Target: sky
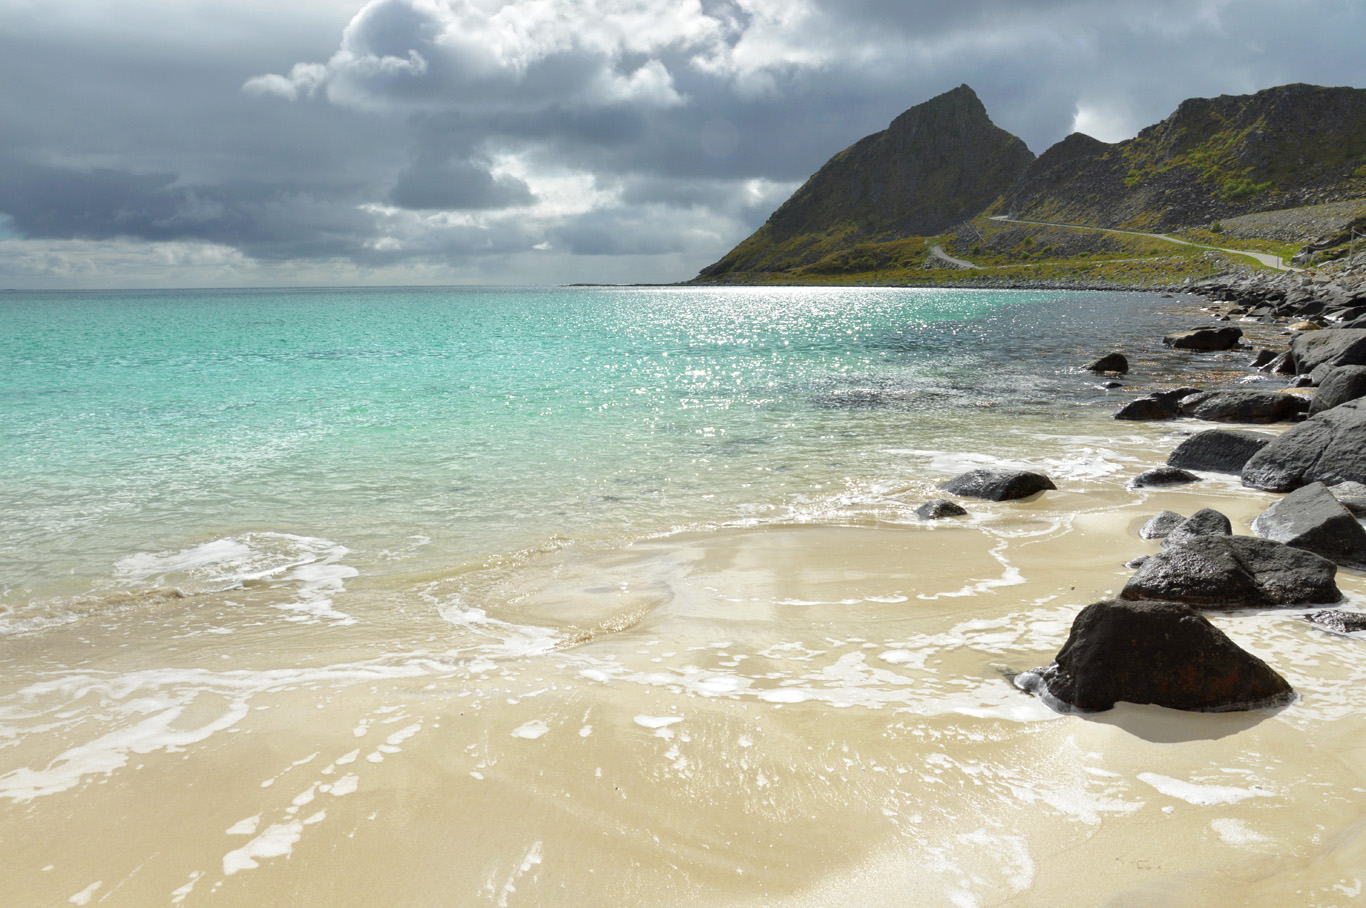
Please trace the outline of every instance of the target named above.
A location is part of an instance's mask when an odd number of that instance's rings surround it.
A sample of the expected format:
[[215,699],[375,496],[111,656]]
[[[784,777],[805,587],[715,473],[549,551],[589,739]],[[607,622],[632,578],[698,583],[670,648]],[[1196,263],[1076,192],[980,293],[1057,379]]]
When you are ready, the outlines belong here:
[[1184,98],[1247,93],[1290,82],[1366,87],[1366,3],[1354,0],[551,0],[0,0],[0,289],[668,282],[689,279],[753,231],[832,154],[886,125],[902,111],[965,82],[978,93],[995,123],[1021,137],[1036,155],[1074,130],[1116,142],[1169,115]]

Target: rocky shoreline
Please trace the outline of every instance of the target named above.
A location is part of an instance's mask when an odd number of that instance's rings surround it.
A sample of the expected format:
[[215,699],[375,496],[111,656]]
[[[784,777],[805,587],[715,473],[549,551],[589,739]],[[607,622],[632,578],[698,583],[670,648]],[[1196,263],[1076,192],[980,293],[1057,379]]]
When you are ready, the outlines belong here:
[[[1214,323],[1163,337],[1166,346],[1195,353],[1243,349],[1240,322],[1282,328],[1290,339],[1285,350],[1252,350],[1247,366],[1284,378],[1287,387],[1277,390],[1184,387],[1132,399],[1114,415],[1119,420],[1195,419],[1232,424],[1293,423],[1291,428],[1273,439],[1233,429],[1207,429],[1182,442],[1163,466],[1135,478],[1132,488],[1199,482],[1195,471],[1237,476],[1246,489],[1286,493],[1251,524],[1254,535],[1236,535],[1227,516],[1207,508],[1187,518],[1169,511],[1155,516],[1139,533],[1145,539],[1163,539],[1161,552],[1131,561],[1136,571],[1116,598],[1088,605],[1075,619],[1068,639],[1050,665],[1018,674],[1013,683],[1062,712],[1106,711],[1120,701],[1210,712],[1278,708],[1296,699],[1290,684],[1273,668],[1241,648],[1205,618],[1203,612],[1328,606],[1343,600],[1334,579],[1339,568],[1366,570],[1366,532],[1356,515],[1366,512],[1366,254],[1321,269],[1277,274],[1245,273],[1225,275],[1178,288],[1209,301],[1203,309]],[[999,501],[1033,497],[1056,487],[1046,475],[1019,471],[975,470],[941,486],[950,495]],[[1304,617],[1329,633],[1366,631],[1366,613],[1320,608]],[[1129,368],[1122,351],[1114,350],[1084,368],[1096,374],[1123,375]],[[924,507],[921,519],[948,519],[963,511],[938,498]],[[1314,388],[1312,400],[1288,390]]]

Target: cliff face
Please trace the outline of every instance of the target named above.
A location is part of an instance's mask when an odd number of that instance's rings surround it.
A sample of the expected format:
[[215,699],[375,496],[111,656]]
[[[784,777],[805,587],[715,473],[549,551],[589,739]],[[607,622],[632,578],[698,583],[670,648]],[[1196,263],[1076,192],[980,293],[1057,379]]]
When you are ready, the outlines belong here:
[[749,238],[699,275],[699,280],[764,279],[764,274],[811,275],[872,272],[916,266],[928,252],[922,238],[939,234],[980,214],[1009,214],[1023,220],[1164,232],[1260,212],[1366,197],[1366,90],[1292,84],[1249,95],[1187,100],[1168,118],[1125,141],[1111,145],[1081,134],[1072,134],[1035,159],[1019,139],[992,124],[977,96],[965,85],[908,110],[882,132],[868,136],[833,157]]
[[904,112],[885,130],[865,138],[834,156],[770,217],[763,227],[719,262],[701,271],[703,277],[716,278],[732,272],[788,271],[814,263],[833,250],[867,241],[933,235],[977,214],[1016,182],[1034,157],[1021,140],[991,123],[981,102],[970,88],[964,85]]
[[1072,135],[1040,156],[993,210],[1023,219],[1167,231],[1264,210],[1294,207],[1366,195],[1366,90],[1292,84],[1248,95],[1185,100],[1169,118],[1140,132],[1135,138],[1111,145],[1080,135]]

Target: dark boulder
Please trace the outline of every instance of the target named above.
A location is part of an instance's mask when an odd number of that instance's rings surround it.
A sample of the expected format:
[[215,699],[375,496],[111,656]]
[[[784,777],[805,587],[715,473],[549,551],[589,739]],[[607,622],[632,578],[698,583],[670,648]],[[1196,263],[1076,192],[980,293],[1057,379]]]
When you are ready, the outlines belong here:
[[959,475],[940,487],[953,494],[996,501],[1021,499],[1042,491],[1057,489],[1056,485],[1045,475],[1033,471],[994,469],[978,469]]
[[1328,487],[1329,492],[1350,512],[1356,516],[1366,516],[1366,484],[1358,482],[1346,481]]
[[1193,395],[1202,393],[1201,389],[1189,386],[1154,392],[1150,396],[1168,406],[1175,412],[1181,401]]
[[1338,602],[1343,596],[1334,581],[1336,566],[1330,561],[1312,553],[1269,540],[1243,536],[1214,535],[1190,537],[1175,543],[1169,535],[1165,549],[1149,559],[1126,584],[1119,596],[1124,599],[1156,599],[1181,602],[1205,608],[1226,610],[1279,606],[1289,607]]
[[1332,632],[1347,634],[1366,631],[1366,614],[1355,612],[1349,612],[1338,610],[1325,610],[1307,616],[1312,623]]
[[1242,390],[1226,390],[1205,392],[1182,398],[1177,406],[1179,416],[1219,422],[1248,423],[1268,423],[1295,419],[1308,409],[1308,401],[1298,396],[1274,391]]
[[1366,567],[1366,530],[1348,510],[1337,500],[1321,482],[1314,482],[1297,489],[1272,505],[1253,521],[1252,529],[1259,536],[1318,554],[1340,565],[1352,567]]
[[1233,534],[1233,525],[1226,516],[1212,508],[1201,508],[1168,531],[1167,536],[1168,542],[1177,542],[1194,537],[1226,537]]
[[1200,613],[1180,603],[1112,600],[1090,604],[1077,615],[1068,638],[1051,665],[1018,675],[1016,685],[1039,696],[1058,711],[1104,711],[1122,701],[1184,710],[1215,712],[1268,708],[1292,702],[1295,694],[1289,683],[1263,661],[1239,647]]
[[1273,491],[1288,491],[1314,481],[1321,481],[1329,485],[1344,481],[1366,482],[1366,397],[1321,412],[1283,433],[1247,461],[1241,473],[1243,484],[1251,488]]
[[1167,459],[1167,465],[1184,469],[1233,474],[1239,474],[1248,460],[1271,441],[1267,437],[1237,430],[1211,429],[1197,434],[1183,441]]
[[1328,372],[1321,382],[1310,405],[1309,412],[1312,415],[1361,397],[1366,396],[1366,366],[1339,366]]
[[1143,397],[1130,402],[1121,407],[1115,414],[1113,418],[1123,420],[1163,420],[1176,418],[1176,408],[1154,397]]
[[1127,373],[1129,369],[1127,358],[1123,354],[1116,352],[1110,352],[1084,367],[1089,371],[1096,373]]
[[1290,351],[1298,373],[1310,373],[1318,366],[1326,364],[1335,366],[1354,365],[1366,365],[1366,329],[1356,328],[1341,328],[1332,330],[1308,332],[1297,336],[1293,339]]
[[1216,328],[1200,328],[1168,335],[1163,338],[1163,343],[1176,349],[1183,349],[1201,352],[1209,352],[1233,349],[1238,345],[1243,333],[1241,329],[1232,326]]
[[954,502],[939,497],[926,502],[916,509],[915,514],[921,520],[936,520],[950,517],[965,516],[968,512],[961,506]]
[[1177,526],[1186,519],[1175,511],[1165,510],[1160,512],[1145,523],[1139,531],[1140,537],[1146,539],[1156,539],[1165,538]]
[[1131,488],[1158,487],[1183,484],[1200,481],[1199,477],[1185,470],[1167,466],[1163,466],[1147,470],[1137,475],[1129,484]]
[[1296,375],[1295,363],[1292,354],[1288,351],[1278,355],[1267,363],[1259,367],[1260,371],[1278,375]]
[[1250,363],[1251,367],[1259,369],[1275,360],[1278,354],[1274,351],[1265,348],[1261,348],[1256,351],[1253,358]]
[[1232,534],[1232,526],[1228,516],[1212,508],[1203,508],[1170,529],[1167,535],[1165,544],[1175,543],[1197,536],[1227,536]]

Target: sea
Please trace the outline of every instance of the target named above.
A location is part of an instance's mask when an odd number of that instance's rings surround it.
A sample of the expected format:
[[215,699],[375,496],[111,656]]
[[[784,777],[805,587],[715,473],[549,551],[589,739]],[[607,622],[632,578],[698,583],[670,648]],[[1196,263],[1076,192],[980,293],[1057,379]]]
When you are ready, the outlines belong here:
[[[1133,557],[1158,551],[1136,531],[1156,511],[1219,507],[1241,533],[1274,498],[1212,473],[1189,487],[1132,490],[1128,482],[1203,423],[1116,423],[1113,411],[1140,392],[1189,384],[1278,382],[1247,367],[1247,353],[1191,354],[1163,347],[1163,333],[1208,322],[1196,299],[1165,293],[884,288],[698,288],[684,286],[13,292],[0,293],[0,902],[6,906],[617,906],[1360,905],[1366,876],[1366,640],[1322,632],[1292,609],[1211,616],[1224,631],[1286,676],[1301,697],[1283,710],[1209,715],[1122,704],[1108,713],[1061,716],[1010,684],[1015,673],[1050,662],[1079,608],[1118,592]],[[967,517],[926,522],[914,512],[957,472],[995,465],[1043,470],[1059,490],[1012,504],[965,500]],[[1095,376],[1082,366],[1111,349],[1130,357],[1128,376]],[[1341,570],[1348,609],[1366,605],[1366,577]],[[1248,324],[1249,336],[1284,345],[1270,328]]]

